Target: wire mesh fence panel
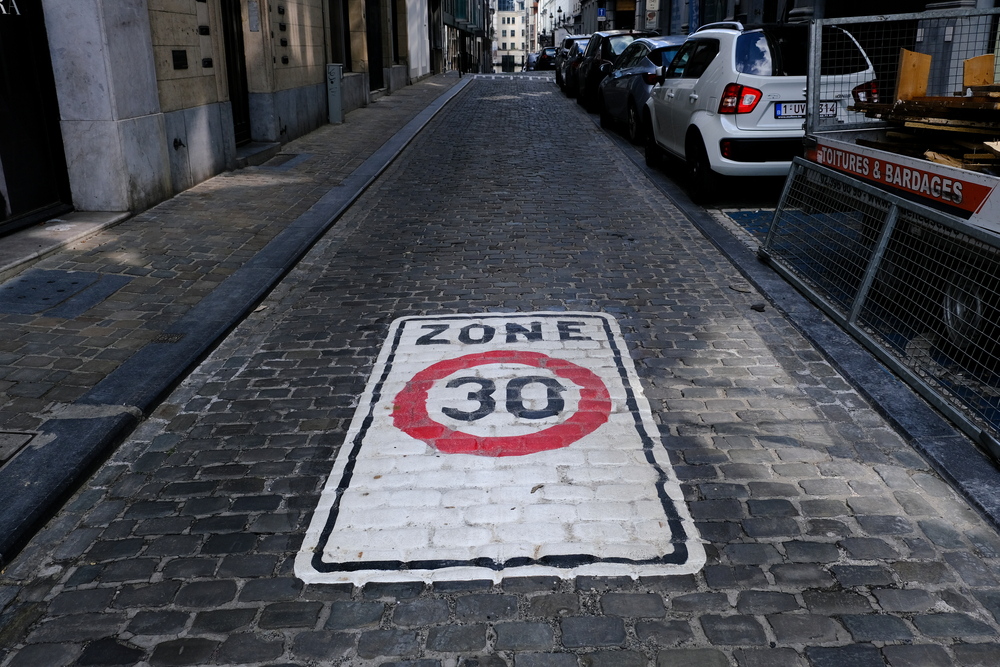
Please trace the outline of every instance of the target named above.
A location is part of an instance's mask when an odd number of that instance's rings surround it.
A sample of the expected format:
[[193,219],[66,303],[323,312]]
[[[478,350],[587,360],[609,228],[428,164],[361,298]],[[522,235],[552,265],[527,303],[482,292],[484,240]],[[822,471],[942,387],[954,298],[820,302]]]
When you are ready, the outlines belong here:
[[841,180],[834,179],[817,172],[796,167],[789,176],[791,182],[776,220],[768,249],[802,280],[808,283],[846,318],[849,314],[889,208],[888,204],[872,197],[868,193]]
[[[969,59],[994,53],[997,47],[998,9],[970,9],[966,9],[873,17],[826,19],[816,21],[812,29],[807,97],[809,107],[806,134],[884,126],[881,116],[868,105],[891,104],[899,98],[964,96],[969,91],[963,84]],[[846,94],[851,98],[847,105],[836,105]]]
[[1000,440],[1000,242],[986,232],[816,165],[798,159],[793,165],[788,182],[762,250],[772,263],[828,312],[905,376],[918,379],[915,387],[939,407],[951,413],[974,436],[980,428]]
[[876,272],[876,277],[857,323],[912,371],[981,427],[996,432],[1000,429],[1000,252],[990,244],[910,210],[900,209],[898,222]]

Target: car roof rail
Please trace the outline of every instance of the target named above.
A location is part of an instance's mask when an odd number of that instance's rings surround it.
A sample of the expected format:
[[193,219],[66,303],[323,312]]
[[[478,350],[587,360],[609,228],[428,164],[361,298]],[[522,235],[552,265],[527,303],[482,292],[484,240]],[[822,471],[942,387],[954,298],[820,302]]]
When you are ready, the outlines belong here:
[[700,32],[704,30],[715,29],[731,29],[743,31],[744,27],[742,23],[735,21],[724,21],[722,22],[716,22],[707,24],[699,27],[695,32]]

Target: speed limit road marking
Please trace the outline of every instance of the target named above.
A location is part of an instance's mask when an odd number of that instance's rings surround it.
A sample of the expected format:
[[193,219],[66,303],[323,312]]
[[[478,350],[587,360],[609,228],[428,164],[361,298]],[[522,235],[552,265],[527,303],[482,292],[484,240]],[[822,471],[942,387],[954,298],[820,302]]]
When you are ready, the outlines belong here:
[[618,576],[691,573],[703,567],[705,556],[614,317],[601,313],[541,312],[524,314],[489,314],[410,317],[394,320],[321,497],[295,565],[296,575],[308,583],[476,579],[547,574]]

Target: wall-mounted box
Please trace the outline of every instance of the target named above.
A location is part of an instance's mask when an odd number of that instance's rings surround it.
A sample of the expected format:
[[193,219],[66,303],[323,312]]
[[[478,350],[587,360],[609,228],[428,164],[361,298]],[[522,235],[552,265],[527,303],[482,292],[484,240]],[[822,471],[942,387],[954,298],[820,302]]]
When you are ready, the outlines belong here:
[[188,62],[186,50],[173,50],[172,53],[173,68],[176,70],[188,69]]

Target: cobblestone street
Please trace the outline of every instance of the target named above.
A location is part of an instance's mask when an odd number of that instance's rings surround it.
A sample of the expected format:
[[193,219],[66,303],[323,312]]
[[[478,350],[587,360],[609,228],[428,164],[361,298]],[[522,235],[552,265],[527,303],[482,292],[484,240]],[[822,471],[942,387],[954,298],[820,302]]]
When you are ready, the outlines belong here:
[[[921,667],[1000,665],[1000,541],[997,531],[944,482],[787,319],[752,286],[577,105],[543,77],[475,77],[433,120],[267,298],[178,386],[0,574],[0,667],[91,665],[348,665],[363,667]],[[680,518],[706,556],[691,568],[563,578],[556,572],[406,581],[406,573],[365,583],[303,583],[295,561],[321,499],[359,407],[368,405],[394,321],[408,316],[603,312],[615,320],[648,406],[652,440],[667,472],[656,483],[677,486]],[[344,177],[310,169],[311,178],[257,171],[258,184],[227,185],[254,173],[218,176],[201,188],[218,196],[168,202],[143,215],[154,222],[160,212],[207,219],[238,209],[240,243],[228,261],[187,284],[164,284],[155,309],[171,314],[175,289],[201,292],[267,241],[253,231],[267,219],[291,220],[312,205],[312,192]],[[531,379],[551,389],[538,401],[497,392],[498,400],[536,417],[578,399],[557,394],[540,370]],[[519,480],[455,474],[442,494],[488,488],[512,494]],[[618,458],[585,459],[622,487],[634,484]],[[552,530],[551,515],[525,510],[517,529],[529,535]],[[121,321],[128,350],[154,335],[132,318]],[[255,187],[270,188],[274,208],[256,211],[240,197]],[[598,481],[585,489],[613,515],[625,494],[604,496]],[[326,128],[301,139],[317,155],[332,141]],[[88,348],[107,344],[94,330],[82,329]],[[543,507],[552,497],[532,481],[530,494]],[[35,427],[43,405],[34,405],[20,428]],[[83,259],[64,257],[51,267],[82,269]],[[481,327],[461,334],[475,343],[494,334]],[[559,328],[559,341],[582,340],[579,329]],[[507,339],[531,340],[528,323]],[[0,416],[10,428],[17,420],[15,406]],[[400,502],[385,513],[420,509]],[[129,303],[145,301],[147,294],[132,290]],[[609,539],[594,529],[595,545]]]

